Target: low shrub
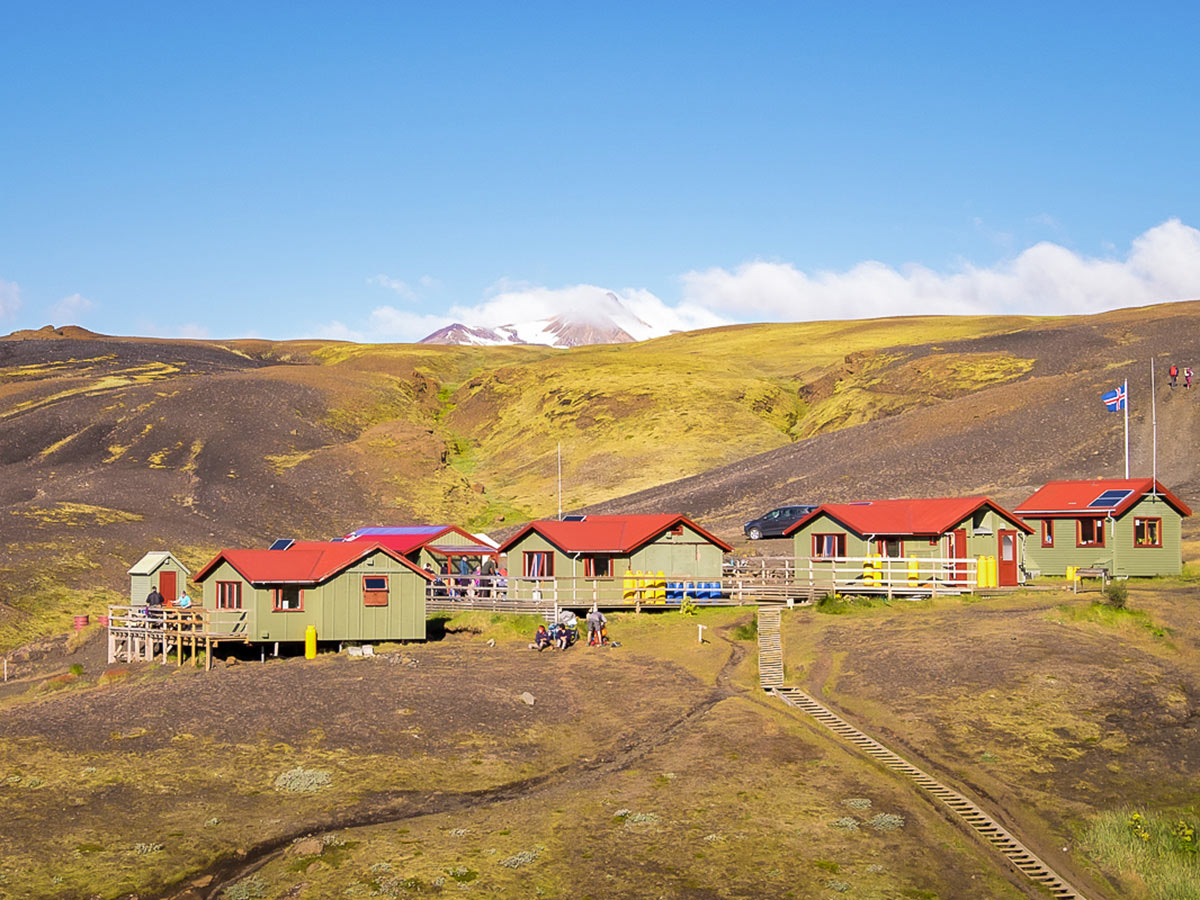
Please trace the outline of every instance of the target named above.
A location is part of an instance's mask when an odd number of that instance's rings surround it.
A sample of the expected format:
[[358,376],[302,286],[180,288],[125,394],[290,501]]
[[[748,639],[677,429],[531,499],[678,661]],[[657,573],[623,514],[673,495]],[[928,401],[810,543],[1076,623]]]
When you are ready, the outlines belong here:
[[757,617],[747,622],[734,626],[730,632],[731,636],[734,640],[749,641],[753,641],[757,639],[758,631]]
[[1128,596],[1128,585],[1126,581],[1122,580],[1112,580],[1104,589],[1104,594],[1107,604],[1115,608],[1122,609],[1126,608]]
[[276,790],[294,793],[309,793],[317,791],[331,783],[331,777],[329,772],[321,770],[308,770],[298,767],[280,774],[275,780],[274,785]]

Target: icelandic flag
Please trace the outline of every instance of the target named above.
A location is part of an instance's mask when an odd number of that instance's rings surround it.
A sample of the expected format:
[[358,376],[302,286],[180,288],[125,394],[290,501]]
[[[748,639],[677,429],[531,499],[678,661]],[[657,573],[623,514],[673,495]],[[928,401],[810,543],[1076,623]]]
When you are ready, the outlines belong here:
[[1105,404],[1108,411],[1120,411],[1125,409],[1127,398],[1125,386],[1121,386],[1103,394],[1101,398]]

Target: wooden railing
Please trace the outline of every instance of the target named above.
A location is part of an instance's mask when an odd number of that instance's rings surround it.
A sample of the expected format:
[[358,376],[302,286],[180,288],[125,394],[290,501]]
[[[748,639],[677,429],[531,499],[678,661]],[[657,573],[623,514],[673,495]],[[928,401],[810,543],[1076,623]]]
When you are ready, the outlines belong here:
[[214,643],[230,640],[249,640],[247,610],[213,610],[200,607],[152,607],[136,606],[110,606],[108,617],[108,662],[141,660],[152,661],[161,653],[164,663],[172,651],[176,651],[178,664],[182,665],[185,648],[190,649],[194,661],[202,648],[205,652],[206,667],[211,666],[211,650]]
[[698,580],[695,576],[651,573],[598,577],[562,576],[537,578],[518,576],[444,575],[427,589],[427,607],[433,609],[489,608],[528,612],[560,607],[577,608],[595,605],[610,609],[681,605],[686,600],[698,605],[732,605],[812,599],[833,593],[921,596],[973,592],[977,584],[977,561],[971,558],[911,558],[849,557],[827,558],[760,557],[727,559],[720,578]]

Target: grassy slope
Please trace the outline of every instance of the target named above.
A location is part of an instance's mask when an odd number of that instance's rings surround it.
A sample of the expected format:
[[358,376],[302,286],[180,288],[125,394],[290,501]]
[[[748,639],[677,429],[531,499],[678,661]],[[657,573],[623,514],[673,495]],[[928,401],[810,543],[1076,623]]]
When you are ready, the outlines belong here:
[[[32,625],[5,607],[35,608],[48,577],[60,589],[125,591],[124,569],[150,547],[164,545],[198,560],[221,546],[262,544],[274,536],[323,537],[372,522],[451,521],[485,529],[506,526],[556,509],[556,445],[563,444],[564,504],[570,508],[611,500],[645,489],[837,432],[967,400],[974,391],[1012,386],[1030,403],[1026,383],[1062,396],[1079,366],[1103,369],[1112,347],[1133,354],[1148,326],[1166,336],[1187,335],[1191,304],[1086,318],[946,317],[738,326],[674,335],[646,343],[559,351],[541,347],[486,348],[298,342],[39,341],[0,372],[0,517],[13,526],[0,559],[0,649]],[[772,482],[738,487],[741,504],[723,500],[719,516],[732,522],[780,491]],[[47,569],[83,528],[96,567]],[[1094,423],[1073,417],[1049,443],[1082,447],[1096,444]],[[978,407],[953,420],[978,426],[994,418],[1002,439],[1010,436],[1001,414],[1031,418],[1025,410]],[[76,525],[53,519],[61,504],[83,504],[114,512],[107,520]],[[1016,459],[1038,471],[1050,445],[1030,456],[998,443],[981,460]],[[951,426],[933,419],[920,426],[926,436]]]
[[[1198,595],[1194,585],[1167,580],[1144,582],[1131,590],[1129,611],[1094,605],[1095,594],[1031,593],[990,601],[877,604],[842,615],[824,615],[816,608],[788,614],[784,629],[785,664],[791,678],[848,711],[854,720],[946,780],[1006,811],[1049,851],[1052,866],[1060,857],[1101,884],[1112,882],[1111,896],[1141,896],[1160,899],[1200,897],[1194,845],[1161,855],[1130,853],[1128,818],[1132,811],[1168,823],[1200,821],[1193,760],[1200,749],[1195,728],[1189,726],[1200,678],[1194,618],[1188,611]],[[1168,872],[1190,872],[1190,889],[1174,892],[1164,885]],[[1153,888],[1141,894],[1143,880]]]
[[[390,810],[396,822],[338,831],[324,852],[279,856],[247,884],[248,896],[287,898],[304,881],[303,897],[406,896],[474,871],[474,887],[494,896],[689,897],[703,896],[814,897],[834,883],[853,885],[858,897],[955,897],[967,882],[994,898],[1018,896],[981,848],[868,762],[819,737],[809,724],[758,694],[752,654],[728,668],[728,690],[719,676],[739,651],[721,638],[695,643],[697,620],[715,632],[747,614],[743,610],[705,610],[700,617],[620,615],[612,621],[621,649],[535,655],[506,626],[475,615],[449,623],[458,632],[445,643],[406,647],[370,661],[328,657],[220,669],[208,676],[151,666],[115,684],[52,679],[0,707],[0,786],[10,827],[0,832],[0,899],[143,895],[202,871],[223,856],[350,817]],[[276,779],[297,766],[329,775],[328,784],[308,794],[280,790]],[[495,800],[474,800],[469,793],[530,777],[540,781]],[[296,708],[278,709],[279,691],[302,686]],[[900,827],[881,831],[869,824],[876,814],[900,816]],[[870,800],[868,809],[844,805],[852,797]],[[536,695],[532,709],[519,700],[523,690]],[[520,865],[505,864],[525,853],[537,858]]]

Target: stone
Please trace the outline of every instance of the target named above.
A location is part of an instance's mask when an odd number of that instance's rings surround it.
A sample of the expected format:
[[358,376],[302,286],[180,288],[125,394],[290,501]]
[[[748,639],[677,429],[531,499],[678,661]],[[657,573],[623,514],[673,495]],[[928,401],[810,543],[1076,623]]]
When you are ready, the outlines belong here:
[[533,695],[526,691],[519,695],[519,699],[527,705],[532,707],[535,703],[535,699]]
[[310,837],[298,841],[293,844],[291,849],[294,854],[298,856],[312,856],[321,854],[325,846],[323,841],[318,838]]

